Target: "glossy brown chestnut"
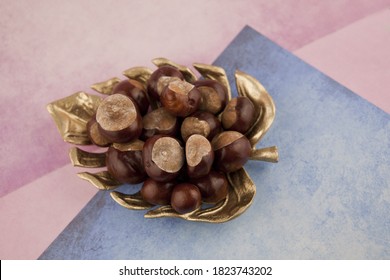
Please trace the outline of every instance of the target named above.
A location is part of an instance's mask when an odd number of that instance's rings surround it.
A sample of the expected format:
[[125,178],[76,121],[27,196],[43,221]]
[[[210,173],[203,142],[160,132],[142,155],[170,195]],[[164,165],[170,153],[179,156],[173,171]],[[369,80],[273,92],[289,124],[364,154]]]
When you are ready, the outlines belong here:
[[147,91],[150,97],[158,101],[161,93],[163,89],[167,86],[170,81],[177,80],[184,80],[184,76],[182,74],[178,69],[171,66],[161,66],[153,72],[149,79],[147,83]]
[[170,201],[173,188],[175,184],[176,183],[170,182],[165,182],[167,183],[159,182],[158,182],[150,178],[148,178],[143,184],[142,189],[141,187],[140,193],[143,199],[147,202],[154,205],[166,205],[170,204]]
[[174,210],[179,213],[182,214],[188,213],[193,211],[200,207],[201,203],[201,195],[200,191],[198,187],[192,184],[188,183],[183,183],[176,185],[173,189],[171,199],[171,205]]
[[198,187],[200,191],[202,196],[202,200],[207,203],[217,203],[226,198],[228,191],[228,181],[225,174],[223,172],[219,172],[211,169],[210,173],[203,177],[196,179],[192,179],[190,182],[194,184]]
[[202,135],[211,141],[213,137],[222,131],[222,127],[220,122],[218,118],[209,112],[203,111],[198,111],[184,119],[181,126],[181,135],[183,140],[186,141],[190,136],[194,134],[198,134]]
[[207,175],[210,171],[213,164],[214,158],[214,152],[210,143],[204,136],[198,134],[194,134],[188,138],[185,148],[185,152],[187,165],[187,175],[191,178],[198,178]]
[[127,144],[113,144],[113,146],[109,147],[106,154],[106,164],[108,172],[117,180],[122,183],[137,184],[143,182],[147,177],[143,164],[142,158],[142,154],[143,142],[139,140],[136,140],[132,142]]
[[114,88],[112,92],[112,94],[119,93],[125,94],[126,96],[130,97],[134,100],[137,105],[141,115],[145,115],[147,112],[150,104],[149,103],[148,97],[146,93],[146,91],[141,83],[135,80],[130,79],[126,79],[117,84]]
[[256,114],[254,106],[252,102],[249,98],[242,96],[235,98],[231,99],[222,113],[221,118],[222,125],[225,130],[232,130],[237,131],[244,134],[251,128],[256,118]]
[[185,81],[180,80],[176,80],[170,82],[165,88],[162,92],[160,96],[160,101],[165,108],[172,114],[176,116],[185,117],[193,113],[198,109],[201,97],[200,92],[191,84]]
[[228,101],[228,96],[226,87],[217,81],[213,80],[206,79],[204,80],[199,80],[194,83],[195,87],[200,91],[201,95],[201,100],[199,109],[203,111],[207,111],[213,114],[217,114],[221,112],[225,107]]
[[91,142],[96,145],[102,147],[106,147],[110,145],[111,143],[110,139],[109,141],[104,135],[103,136],[100,132],[97,121],[96,120],[96,114],[92,116],[92,118],[88,121],[87,126],[87,134]]
[[179,175],[181,170],[184,165],[185,161],[184,150],[178,140],[172,137],[167,136],[163,135],[156,135],[146,140],[143,149],[142,156],[144,164],[145,170],[149,177],[159,182],[164,182],[173,181]]
[[176,116],[174,116],[170,113],[169,113],[165,107],[161,107],[146,114],[143,118],[143,127],[142,138],[147,139],[155,135],[160,134],[171,136],[175,136],[178,134],[179,126],[179,121]]
[[237,171],[239,169],[247,162],[252,152],[251,146],[249,140],[242,134],[236,131],[225,131],[215,136],[211,143],[215,154],[214,165],[216,169],[226,173]]
[[137,106],[133,99],[122,94],[113,94],[104,99],[99,106],[96,113],[96,118],[101,134],[103,135],[112,142],[119,143],[126,143],[138,138],[142,131],[142,119]]

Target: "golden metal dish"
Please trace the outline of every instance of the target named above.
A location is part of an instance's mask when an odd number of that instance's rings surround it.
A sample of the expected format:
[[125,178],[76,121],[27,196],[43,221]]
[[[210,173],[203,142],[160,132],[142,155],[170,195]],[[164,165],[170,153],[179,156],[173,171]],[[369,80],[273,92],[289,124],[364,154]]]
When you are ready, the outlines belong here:
[[[115,191],[110,192],[111,196],[119,205],[132,210],[148,210],[144,216],[146,218],[176,217],[191,221],[217,223],[226,222],[240,215],[252,204],[257,188],[243,167],[240,170],[227,174],[229,185],[229,191],[225,200],[208,208],[200,208],[190,213],[182,214],[175,212],[171,206],[154,206],[144,201],[139,192],[132,194],[126,194]],[[53,118],[58,129],[64,141],[77,145],[91,144],[88,138],[86,124],[96,111],[98,106],[103,98],[83,92],[78,92],[65,98],[53,102],[47,105],[47,109]],[[253,148],[253,153],[251,159],[272,162],[278,162],[278,151],[276,146],[259,149],[254,148],[271,126],[275,117],[275,106],[271,97],[263,86],[253,77],[237,69],[235,73],[235,78],[238,95],[247,97],[255,104],[257,118],[254,124],[246,134]],[[98,168],[105,167],[105,153],[94,153],[85,151],[77,147],[72,147],[69,153],[71,161],[74,166],[89,168]],[[115,190],[120,184],[106,171],[100,171],[96,173],[84,172],[78,173],[79,177],[88,181],[100,190]],[[228,90],[229,99],[231,99],[231,89],[224,69],[220,67],[206,64],[194,63],[194,67],[204,78],[216,80],[225,85]],[[152,73],[151,69],[144,67],[133,67],[122,72],[127,77],[138,81],[146,87],[146,83]],[[156,66],[169,65],[179,69],[188,82],[193,82],[198,78],[189,68],[173,62],[165,58],[157,58],[152,61]],[[95,84],[90,87],[103,95],[110,95],[114,86],[122,80],[115,77]]]

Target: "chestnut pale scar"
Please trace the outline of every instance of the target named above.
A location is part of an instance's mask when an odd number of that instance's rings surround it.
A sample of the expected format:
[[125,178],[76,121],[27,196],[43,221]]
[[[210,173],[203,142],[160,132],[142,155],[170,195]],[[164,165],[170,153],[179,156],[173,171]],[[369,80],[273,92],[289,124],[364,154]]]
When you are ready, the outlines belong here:
[[237,119],[237,113],[236,109],[237,103],[237,98],[233,98],[228,104],[225,109],[222,115],[221,119],[223,126],[227,129],[228,129],[234,125],[236,123]]
[[186,145],[186,156],[187,164],[190,166],[197,166],[201,161],[203,157],[208,155],[212,149],[210,142],[204,136],[195,134],[188,138]]
[[187,117],[183,122],[181,128],[181,134],[185,142],[188,138],[188,137],[194,134],[200,134],[206,137],[210,134],[210,125],[205,120],[201,120],[195,117]]
[[201,93],[202,99],[200,106],[200,109],[203,110],[209,111],[214,114],[220,111],[222,106],[219,94],[216,90],[210,87],[206,86],[200,86],[202,87],[198,87],[198,89]]
[[184,164],[184,150],[176,139],[169,137],[162,137],[156,141],[153,147],[152,152],[152,161],[161,169],[167,172],[172,173],[178,172]]
[[96,115],[96,119],[103,129],[109,131],[118,131],[126,128],[130,126],[136,120],[137,114],[136,108],[132,100],[124,95],[120,94],[113,94],[104,99],[98,108]]
[[96,145],[105,146],[110,144],[110,141],[105,137],[101,134],[98,128],[98,123],[95,121],[89,125],[89,137],[91,138],[92,142],[96,144]]
[[157,90],[160,94],[164,89],[169,84],[174,81],[180,81],[182,80],[178,77],[165,76],[162,76],[158,79],[157,84]]
[[123,152],[128,151],[142,151],[144,144],[144,142],[138,139],[128,143],[113,143],[112,147],[113,146],[116,149]]
[[187,82],[179,80],[172,80],[174,81],[170,81],[168,85],[169,89],[173,91],[174,92],[182,94],[188,94],[194,87],[195,86]]
[[240,133],[235,131],[226,131],[219,134],[213,139],[211,145],[212,143],[213,150],[215,151],[224,147],[225,147],[234,142],[238,139],[244,136]]
[[175,125],[176,121],[176,117],[175,117],[168,112],[164,107],[162,107],[155,110],[144,116],[143,121],[143,127],[146,129],[151,129],[168,130],[172,128]]

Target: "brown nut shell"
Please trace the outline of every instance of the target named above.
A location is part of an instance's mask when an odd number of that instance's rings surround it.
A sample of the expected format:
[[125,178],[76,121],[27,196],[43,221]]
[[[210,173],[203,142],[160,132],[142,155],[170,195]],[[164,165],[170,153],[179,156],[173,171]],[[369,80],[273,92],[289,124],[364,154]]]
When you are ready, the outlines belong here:
[[202,135],[211,141],[218,133],[222,132],[222,127],[220,122],[218,118],[209,112],[203,111],[198,111],[184,119],[181,126],[181,136],[185,142],[190,136],[194,134],[198,134]]
[[231,99],[224,110],[221,116],[222,127],[226,130],[232,130],[237,131],[244,134],[251,128],[255,121],[256,117],[256,113],[255,108],[252,102],[248,97],[241,96],[236,98]]
[[176,183],[170,182],[164,182],[166,183],[156,181],[150,178],[148,178],[143,184],[142,189],[141,187],[140,193],[143,199],[147,202],[154,205],[166,205],[170,204],[170,201],[173,188],[175,184]]
[[171,136],[176,136],[178,132],[179,128],[179,121],[176,116],[174,116],[170,113],[168,111],[165,107],[161,107],[146,114],[143,118],[143,127],[142,138],[147,139],[155,135],[160,134]]
[[248,160],[252,152],[251,146],[249,140],[242,134],[238,132],[234,131],[224,131],[216,136],[212,141],[212,145],[214,152],[215,157],[214,162],[214,167],[218,170],[227,173],[233,172],[239,170]]
[[87,134],[89,138],[93,144],[102,147],[106,147],[110,145],[111,143],[112,142],[103,135],[101,133],[99,129],[99,126],[96,120],[96,114],[92,116],[92,117],[87,123]]
[[183,166],[185,162],[184,150],[179,141],[175,138],[163,135],[155,135],[148,139],[145,143],[143,149],[142,156],[145,170],[149,177],[159,182],[166,182],[171,181],[178,177]]
[[155,70],[151,75],[147,83],[147,91],[150,97],[156,100],[159,100],[160,95],[162,91],[168,84],[171,80],[176,80],[171,78],[174,78],[184,80],[184,76],[182,74],[177,68],[170,66],[165,65],[167,66],[162,66]]
[[122,94],[113,94],[104,99],[99,106],[96,113],[96,118],[101,134],[103,135],[112,142],[119,143],[126,143],[138,138],[142,131],[142,119],[137,106],[133,99]]
[[191,180],[190,182],[194,184],[198,187],[200,191],[202,196],[202,200],[207,203],[217,203],[226,198],[228,191],[229,186],[228,181],[226,176],[223,172],[219,172],[211,169],[210,173],[203,177]]
[[150,104],[149,103],[148,96],[141,83],[135,80],[130,79],[126,79],[118,83],[113,89],[112,94],[119,93],[125,94],[126,96],[130,97],[134,100],[137,105],[141,115],[145,115],[147,112]]
[[187,165],[187,175],[191,178],[197,178],[205,176],[209,173],[213,164],[214,158],[214,152],[210,143],[203,135],[194,134],[188,138],[185,148],[185,152]]
[[198,187],[192,184],[188,183],[182,183],[177,185],[173,189],[171,199],[171,205],[174,210],[179,213],[183,214],[191,212],[199,208],[201,204],[201,195],[200,191]]
[[228,95],[226,87],[217,81],[215,80],[206,79],[204,80],[199,80],[194,83],[195,87],[200,91],[201,95],[201,100],[200,104],[199,109],[203,111],[207,111],[215,115],[220,113],[225,107],[228,101]]
[[182,117],[186,117],[193,113],[198,109],[200,101],[201,96],[199,91],[191,84],[185,81],[176,80],[170,82],[165,88],[162,92],[160,96],[160,101],[165,108],[172,114],[176,116]]
[[118,147],[117,143],[116,146],[112,146],[108,148],[106,155],[106,164],[108,172],[117,180],[122,183],[137,184],[143,182],[147,177],[143,164],[142,157],[142,144],[134,148],[128,148],[125,146]]

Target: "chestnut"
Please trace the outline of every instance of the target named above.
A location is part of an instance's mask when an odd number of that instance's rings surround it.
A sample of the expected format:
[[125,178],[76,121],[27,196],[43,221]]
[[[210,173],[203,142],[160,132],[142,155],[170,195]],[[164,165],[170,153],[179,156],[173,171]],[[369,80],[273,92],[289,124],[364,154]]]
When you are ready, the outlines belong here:
[[171,136],[176,136],[178,132],[179,128],[179,121],[176,116],[174,116],[168,112],[166,108],[161,107],[148,113],[143,117],[143,127],[142,138],[145,139],[149,138],[154,135],[161,134]]
[[183,214],[191,212],[199,208],[201,204],[201,195],[200,191],[198,187],[192,184],[188,183],[181,183],[175,186],[174,186],[171,197],[171,205],[174,210],[179,213]]
[[205,176],[209,173],[213,164],[214,158],[214,152],[210,143],[204,136],[198,134],[194,134],[188,138],[186,143],[185,150],[187,166],[187,175],[191,178],[197,178]]
[[239,169],[247,162],[252,153],[251,145],[248,139],[244,135],[239,132],[235,131],[225,131],[215,136],[211,143],[213,148],[215,157],[214,161],[214,165],[216,169],[226,173],[237,171]]
[[225,108],[221,116],[222,127],[226,130],[232,130],[237,131],[244,134],[250,129],[255,121],[256,115],[255,107],[250,99],[243,96],[231,99]]
[[141,140],[136,140],[132,142],[125,144],[120,144],[116,143],[109,147],[106,153],[106,164],[108,172],[117,180],[122,183],[137,184],[143,182],[147,178],[145,170],[143,165],[142,158],[142,149],[144,144]]
[[219,172],[211,169],[210,173],[203,177],[191,180],[190,182],[194,184],[198,187],[200,191],[202,196],[202,200],[207,203],[217,203],[226,198],[228,191],[229,186],[226,176],[223,172]]
[[219,114],[225,107],[228,101],[228,95],[226,87],[217,81],[208,79],[203,80],[199,80],[194,83],[194,86],[200,91],[201,95],[201,100],[199,109],[203,111],[207,111],[213,114]]
[[147,202],[154,205],[166,205],[170,204],[170,201],[173,188],[175,184],[176,183],[170,182],[164,182],[166,183],[156,181],[150,178],[146,179],[140,191],[140,193],[143,199]]
[[106,147],[110,145],[111,143],[110,139],[109,141],[104,135],[103,136],[100,132],[97,121],[96,120],[96,114],[94,114],[91,119],[87,122],[87,134],[91,142],[96,145],[102,147]]
[[177,80],[184,80],[184,77],[180,71],[176,68],[171,66],[162,66],[158,68],[153,72],[148,80],[147,85],[147,91],[150,97],[154,99],[155,100],[159,100],[160,95],[164,88],[168,85],[170,81]]
[[125,143],[138,138],[142,131],[142,119],[137,106],[133,99],[122,94],[113,94],[104,99],[98,107],[96,114],[96,118],[101,134],[103,135],[112,142]]
[[218,118],[209,112],[203,111],[198,111],[184,119],[181,126],[181,134],[183,141],[187,141],[188,137],[194,134],[199,134],[204,136],[211,141],[216,134],[222,132],[222,127],[220,122]]
[[145,115],[147,112],[150,104],[149,103],[148,97],[146,92],[144,89],[143,85],[139,82],[135,80],[131,79],[127,79],[118,83],[113,89],[112,94],[119,93],[125,94],[126,96],[130,97],[134,100],[137,105],[141,115]]
[[184,150],[178,140],[172,137],[163,135],[156,135],[146,140],[143,148],[142,155],[145,170],[149,177],[159,182],[166,182],[171,181],[178,177],[183,166],[185,161]]
[[169,83],[162,92],[160,96],[160,101],[163,106],[171,113],[176,116],[185,117],[193,113],[198,109],[201,97],[200,92],[191,84],[185,81],[179,80],[174,80]]

